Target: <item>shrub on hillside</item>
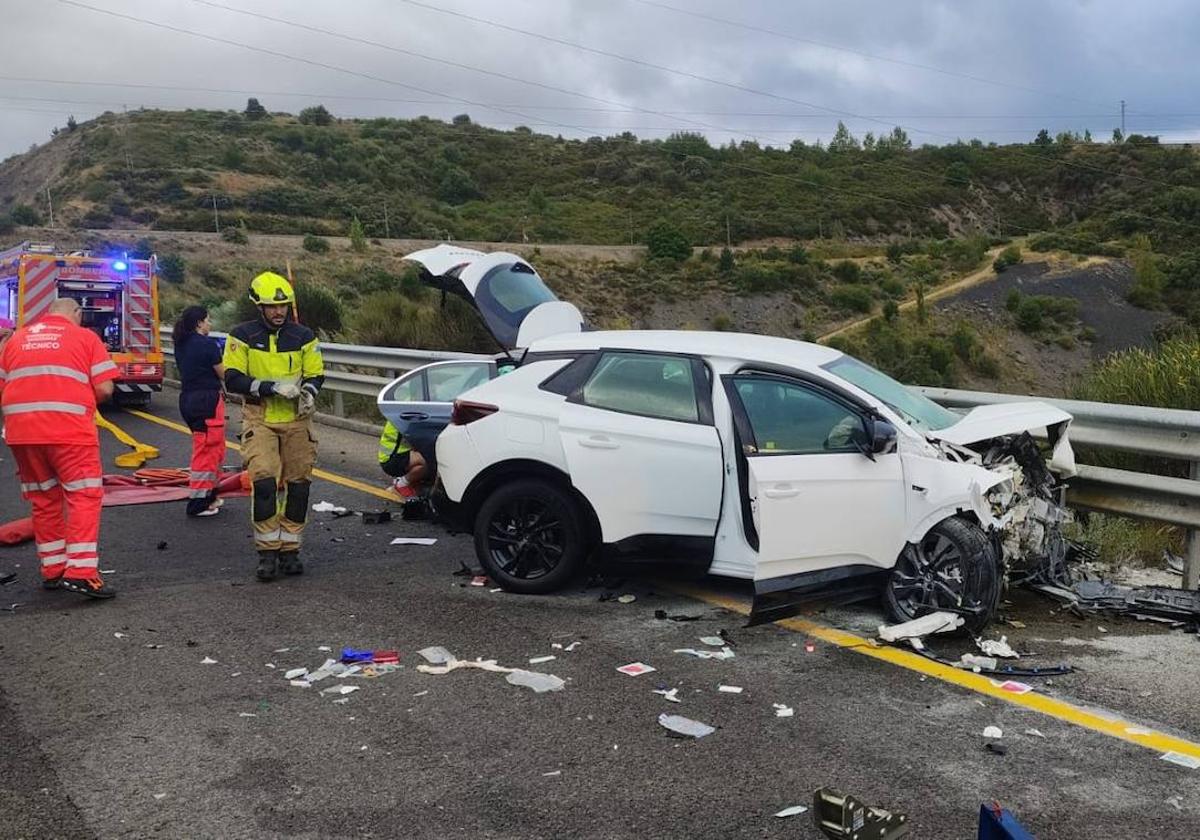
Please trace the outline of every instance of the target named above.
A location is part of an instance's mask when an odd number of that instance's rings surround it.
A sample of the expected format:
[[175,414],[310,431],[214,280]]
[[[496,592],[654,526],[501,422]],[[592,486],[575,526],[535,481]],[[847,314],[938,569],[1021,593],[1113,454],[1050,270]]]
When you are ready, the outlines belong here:
[[166,254],[158,259],[158,273],[161,278],[171,283],[179,284],[184,281],[186,273],[186,260],[179,254]]
[[1055,326],[1061,328],[1069,326],[1077,320],[1079,312],[1079,303],[1076,299],[1058,296],[1035,295],[1021,297],[1017,305],[1015,316],[1018,328],[1027,333],[1036,334],[1049,327]]
[[1020,263],[1023,258],[1020,250],[1016,245],[1005,248],[993,261],[993,268],[996,273],[1001,273],[1009,267]]
[[332,124],[333,118],[329,111],[322,105],[317,105],[301,110],[298,119],[301,124],[311,125],[326,126]]
[[418,300],[396,291],[378,291],[365,296],[350,319],[350,337],[355,342],[368,345],[463,351],[494,352],[495,344],[485,333],[475,312],[464,301],[450,296],[442,307],[435,295],[422,295]]
[[249,240],[247,235],[243,228],[239,226],[228,226],[221,231],[221,236],[224,241],[236,244],[248,244]]
[[659,221],[650,227],[646,235],[647,254],[650,258],[663,259],[679,262],[687,259],[691,253],[691,246],[687,238],[680,229],[666,221]]
[[830,295],[830,303],[839,310],[863,313],[871,312],[873,301],[871,293],[867,288],[857,285],[846,285],[834,289]]
[[9,214],[0,214],[0,235],[10,233],[16,226]]
[[330,248],[328,240],[320,236],[315,235],[311,233],[306,233],[303,238],[302,243],[304,250],[314,253],[323,254],[328,252]]
[[343,313],[341,304],[335,293],[324,286],[314,283],[299,282],[295,284],[296,302],[301,322],[316,332],[329,336],[339,333],[343,326]]
[[38,226],[42,224],[42,216],[32,207],[25,204],[18,204],[13,207],[9,214],[12,220],[16,225],[29,226]]
[[860,267],[857,263],[847,260],[838,262],[833,265],[832,272],[835,278],[844,283],[859,283],[862,279],[862,272]]

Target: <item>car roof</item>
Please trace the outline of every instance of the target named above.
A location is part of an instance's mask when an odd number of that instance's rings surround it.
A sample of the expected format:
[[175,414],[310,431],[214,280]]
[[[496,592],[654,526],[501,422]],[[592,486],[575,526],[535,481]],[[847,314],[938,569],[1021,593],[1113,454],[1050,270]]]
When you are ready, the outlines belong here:
[[777,337],[743,333],[675,330],[630,330],[626,331],[597,331],[557,335],[536,341],[528,348],[533,353],[610,349],[681,353],[700,356],[762,362],[793,367],[818,367],[843,356],[841,352],[820,345]]

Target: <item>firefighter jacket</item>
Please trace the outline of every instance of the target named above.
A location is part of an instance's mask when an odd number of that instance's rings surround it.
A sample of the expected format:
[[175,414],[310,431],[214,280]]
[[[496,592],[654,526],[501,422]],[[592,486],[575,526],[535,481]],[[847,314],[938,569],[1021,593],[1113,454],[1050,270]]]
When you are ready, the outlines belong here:
[[411,450],[411,446],[406,439],[389,420],[385,425],[379,442],[378,453],[378,462],[382,465],[386,465],[393,456],[405,454]]
[[265,423],[286,423],[298,419],[296,401],[275,395],[274,383],[293,382],[316,395],[324,382],[324,365],[318,342],[312,330],[290,320],[277,330],[272,330],[260,319],[239,324],[228,335],[222,361],[226,369],[225,386],[229,392],[244,395],[248,404],[262,406]]

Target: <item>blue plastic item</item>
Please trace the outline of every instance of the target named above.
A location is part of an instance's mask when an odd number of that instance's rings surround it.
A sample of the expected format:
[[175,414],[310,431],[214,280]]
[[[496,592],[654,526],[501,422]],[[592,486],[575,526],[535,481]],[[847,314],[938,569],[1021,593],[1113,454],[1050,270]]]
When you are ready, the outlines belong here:
[[996,804],[991,805],[981,804],[978,840],[1036,840],[1036,838],[1023,827],[1012,813]]
[[341,662],[346,663],[371,662],[373,655],[373,651],[369,649],[365,650],[359,650],[349,647],[344,647],[341,654]]

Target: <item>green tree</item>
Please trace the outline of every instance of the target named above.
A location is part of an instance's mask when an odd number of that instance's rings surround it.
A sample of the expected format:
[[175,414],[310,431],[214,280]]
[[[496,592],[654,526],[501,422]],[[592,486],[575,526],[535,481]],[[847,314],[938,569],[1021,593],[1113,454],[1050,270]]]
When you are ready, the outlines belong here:
[[897,242],[890,242],[886,249],[886,257],[889,263],[896,265],[900,265],[903,259],[904,250],[901,244]]
[[1122,144],[1124,141],[1124,135],[1120,128],[1114,128],[1112,132],[1111,141],[1114,145]]
[[735,263],[733,253],[729,247],[724,247],[721,252],[719,257],[718,264],[719,271],[723,273],[729,273],[733,270]]
[[301,110],[298,119],[301,124],[308,124],[322,126],[326,126],[332,124],[333,118],[329,111],[322,105],[316,105]]
[[916,316],[918,323],[924,325],[928,323],[928,312],[925,294],[925,282],[920,280],[914,283],[916,300]]
[[1164,274],[1153,252],[1151,241],[1148,235],[1141,233],[1133,237],[1133,245],[1130,254],[1134,272],[1134,281],[1127,294],[1127,299],[1137,307],[1151,309],[1161,306],[1165,282]]
[[320,254],[327,253],[330,248],[328,240],[320,236],[310,233],[304,235],[302,242],[302,247],[307,251]]
[[185,258],[178,254],[166,254],[157,260],[158,275],[170,283],[180,284],[185,280],[187,266]]
[[24,204],[19,204],[14,206],[10,212],[10,217],[15,224],[25,226],[37,226],[41,225],[43,221],[41,215],[31,206]]
[[796,244],[788,253],[788,259],[791,263],[799,265],[805,265],[809,263],[810,259],[810,253],[800,244]]
[[883,316],[886,322],[890,324],[895,324],[899,317],[899,307],[896,301],[892,300],[888,300],[883,303],[882,312]]
[[1053,141],[1047,129],[1043,128],[1038,133],[1033,141],[1034,145],[1046,147],[1053,145]]
[[367,244],[364,229],[358,217],[354,216],[349,228],[349,237],[352,250],[358,253],[364,253],[367,249]]
[[687,238],[680,229],[666,221],[660,220],[650,227],[646,235],[647,253],[651,258],[664,259],[680,262],[687,259],[691,254],[691,246]]
[[468,114],[463,113],[454,116],[451,123],[456,126],[468,126],[472,124],[472,120]]
[[69,115],[68,119],[66,123],[66,130],[69,132],[74,132],[77,127],[77,122],[73,115]]
[[839,120],[834,134],[828,145],[828,150],[833,153],[842,153],[861,149],[859,143],[853,136],[843,122]]
[[268,116],[268,110],[261,104],[257,98],[249,98],[243,113],[244,117],[248,120],[254,121],[262,119]]

